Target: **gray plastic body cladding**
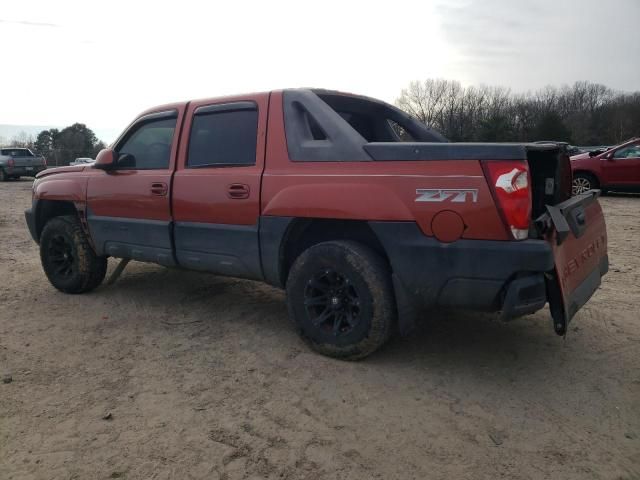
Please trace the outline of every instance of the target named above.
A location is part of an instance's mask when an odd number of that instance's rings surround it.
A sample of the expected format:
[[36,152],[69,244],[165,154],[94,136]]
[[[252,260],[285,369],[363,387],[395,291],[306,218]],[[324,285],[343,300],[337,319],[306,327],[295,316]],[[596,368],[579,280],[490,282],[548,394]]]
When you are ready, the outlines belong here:
[[[347,94],[337,91],[318,89],[310,90],[337,112],[342,110],[366,115],[373,113],[374,115],[383,117],[387,120],[391,120],[402,126],[416,142],[449,142],[446,138],[438,132],[419,121],[399,108],[377,99],[360,95],[351,94]],[[401,140],[395,135],[397,141]]]
[[540,144],[522,143],[450,143],[428,142],[369,142],[363,147],[372,158],[377,161],[391,161],[468,160],[527,160],[527,152],[559,152],[560,148],[556,144],[544,143]]
[[37,200],[33,200],[33,206],[24,212],[27,225],[31,236],[36,243],[39,243],[39,239],[37,233],[35,212],[36,210],[36,204]]
[[465,143],[440,143],[406,142],[401,143],[385,142],[374,142],[365,144],[364,148],[374,160],[381,161],[460,160],[526,160],[527,156],[525,146],[518,144]]
[[544,307],[547,301],[546,284],[545,278],[543,273],[535,273],[515,279],[511,281],[508,288],[505,293],[502,308],[502,312],[501,319],[506,320],[535,312]]
[[420,308],[427,308],[439,305],[484,310],[500,310],[498,294],[516,274],[539,273],[553,270],[554,262],[551,247],[543,240],[508,241],[462,240],[447,244],[440,242],[434,238],[425,236],[414,222],[368,222],[385,248],[395,276],[404,288],[410,301]]
[[285,280],[282,276],[283,247],[287,231],[294,217],[262,216],[260,219],[260,244],[262,268],[264,275],[264,279],[267,283],[280,288],[284,287]]
[[[283,105],[287,145],[289,156],[292,161],[371,161],[370,157],[362,148],[366,141],[338,114],[315,94],[308,90],[286,90],[284,94]],[[311,115],[326,135],[326,140],[314,140],[305,118],[306,114]]]
[[90,233],[98,255],[107,255],[122,258],[128,258],[141,261],[152,262],[167,266],[175,266],[176,264],[173,254],[171,239],[171,222],[154,220],[96,216],[89,212],[87,217]]
[[258,233],[259,225],[237,225],[182,222],[176,222],[174,228],[176,256],[179,265],[186,268],[248,279],[263,280],[260,257]]

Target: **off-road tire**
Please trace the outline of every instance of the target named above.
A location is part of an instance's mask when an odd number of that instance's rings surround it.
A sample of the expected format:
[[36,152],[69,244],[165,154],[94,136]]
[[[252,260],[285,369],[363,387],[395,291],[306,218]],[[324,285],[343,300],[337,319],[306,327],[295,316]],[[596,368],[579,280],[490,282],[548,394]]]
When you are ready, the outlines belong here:
[[57,289],[63,292],[73,294],[84,293],[92,290],[101,284],[106,274],[107,266],[107,258],[103,256],[98,256],[90,245],[77,216],[70,215],[55,217],[47,222],[40,237],[40,253],[43,269],[51,284]]
[[[397,316],[390,269],[383,258],[367,246],[351,241],[330,241],[317,244],[304,251],[294,262],[289,273],[286,286],[289,315],[296,325],[302,337],[319,353],[336,358],[354,360],[366,357],[381,347],[389,339]],[[317,294],[322,290],[313,290],[318,282],[332,285],[331,281],[321,279],[328,271],[335,272],[336,284],[347,285],[348,293],[340,289],[326,295]],[[347,313],[341,313],[339,317],[329,318],[325,324],[317,325],[313,323],[334,307],[335,296],[342,296],[338,300]],[[316,307],[314,298],[328,298],[327,304],[322,303]],[[342,319],[341,329],[336,333],[336,318]],[[314,311],[323,311],[318,316]]]

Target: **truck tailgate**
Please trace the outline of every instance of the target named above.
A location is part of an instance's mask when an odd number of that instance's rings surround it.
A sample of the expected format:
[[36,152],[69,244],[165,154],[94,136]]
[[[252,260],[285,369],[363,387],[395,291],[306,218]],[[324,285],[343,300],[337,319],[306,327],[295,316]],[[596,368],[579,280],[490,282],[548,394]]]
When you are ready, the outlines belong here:
[[585,194],[573,197],[555,206],[546,206],[547,212],[537,219],[536,223],[552,246],[555,262],[555,273],[547,278],[548,299],[556,333],[564,336],[568,324],[576,313],[589,299],[600,285],[602,276],[608,272],[607,237],[604,215],[598,201],[599,191],[593,189]]

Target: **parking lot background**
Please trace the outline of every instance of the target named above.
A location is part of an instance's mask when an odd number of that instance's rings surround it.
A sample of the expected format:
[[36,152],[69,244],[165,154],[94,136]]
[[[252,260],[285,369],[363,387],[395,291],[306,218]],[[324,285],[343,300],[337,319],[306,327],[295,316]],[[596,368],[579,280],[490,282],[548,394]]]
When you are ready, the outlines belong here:
[[314,355],[298,337],[288,319],[282,292],[260,284],[132,262],[118,282],[81,296],[65,295],[51,288],[40,267],[38,248],[29,236],[22,214],[31,202],[30,180],[0,184],[0,374],[11,374],[11,383],[0,383],[0,479],[145,478],[226,478],[321,479],[470,478],[637,479],[640,475],[640,196],[618,195],[601,198],[608,225],[611,269],[599,291],[574,319],[565,339],[554,335],[547,310],[507,324],[490,315],[439,312],[408,337],[395,339],[378,354],[355,364]]

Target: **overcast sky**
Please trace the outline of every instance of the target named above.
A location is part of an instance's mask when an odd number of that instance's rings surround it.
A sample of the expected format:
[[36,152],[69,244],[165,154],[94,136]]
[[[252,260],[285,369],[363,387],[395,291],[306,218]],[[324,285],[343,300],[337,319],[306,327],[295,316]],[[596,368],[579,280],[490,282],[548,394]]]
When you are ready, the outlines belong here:
[[100,132],[117,132],[127,125],[139,111],[158,104],[178,100],[287,87],[314,86],[361,93],[393,102],[409,81],[435,77],[460,80],[464,84],[497,84],[518,92],[585,79],[623,90],[640,90],[640,0],[517,0],[317,1],[136,1],[3,0],[0,10],[0,44],[3,50],[0,65],[0,124],[66,125],[79,121]]

